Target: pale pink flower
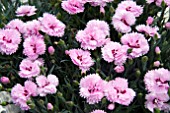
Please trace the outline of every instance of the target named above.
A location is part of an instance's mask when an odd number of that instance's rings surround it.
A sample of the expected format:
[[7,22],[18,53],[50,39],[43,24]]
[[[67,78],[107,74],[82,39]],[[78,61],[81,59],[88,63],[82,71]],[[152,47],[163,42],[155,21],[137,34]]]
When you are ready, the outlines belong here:
[[64,23],[63,23],[59,20],[53,15],[48,13],[44,13],[42,18],[41,16],[39,19],[39,20],[41,24],[41,31],[44,31],[42,32],[49,34],[47,35],[61,37],[64,35],[65,26],[66,27]]
[[161,52],[160,48],[157,46],[156,45],[155,52],[156,54],[160,54]]
[[86,99],[87,101],[87,103],[92,104],[98,103],[104,96],[105,83],[98,74],[90,74],[80,80],[80,96]]
[[170,22],[167,22],[165,25],[166,28],[169,29],[170,29]]
[[55,51],[54,47],[53,46],[49,46],[48,49],[48,53],[51,55],[53,55]]
[[34,63],[35,63],[40,66],[43,66],[44,64],[44,59],[43,58],[39,58],[35,60],[34,59]]
[[23,5],[19,7],[18,7],[16,11],[17,16],[31,16],[37,13],[34,12],[38,9],[35,8],[35,6]]
[[[128,81],[126,79],[117,77],[115,80],[109,81],[106,88],[107,88],[106,97],[110,102],[114,102],[124,105],[128,106],[133,100],[136,95],[136,93],[130,88],[128,88]],[[110,92],[114,92],[115,93],[110,93]],[[116,90],[116,94],[115,92]]]
[[67,51],[65,53],[70,56],[70,57],[72,61],[75,65],[79,66],[79,70],[80,69],[83,71],[81,72],[85,72],[89,70],[92,65],[94,65],[94,61],[92,59],[90,55],[91,55],[89,51],[85,51],[81,49],[73,49],[69,50],[65,50]]
[[46,49],[46,45],[45,44],[44,39],[40,38],[36,36],[32,36],[27,38],[26,38],[23,44],[24,48],[23,52],[24,54],[25,55],[29,57],[31,59],[35,59],[39,57],[37,56],[44,54]]
[[136,20],[134,15],[133,14],[129,12],[123,11],[120,10],[119,12],[115,13],[115,14],[112,18],[112,24],[114,27],[118,32],[127,33],[131,31],[131,26],[135,24]]
[[0,82],[4,84],[6,84],[10,83],[10,81],[8,77],[3,76],[0,78]]
[[42,37],[40,33],[39,32],[41,25],[40,27],[40,22],[36,20],[31,20],[33,21],[27,21],[24,25],[24,31],[23,29],[24,33],[23,31],[24,35],[24,38],[27,38],[34,35],[38,37]]
[[124,66],[117,66],[113,69],[118,73],[120,73],[124,72],[125,69]]
[[24,61],[23,59],[20,65],[19,64],[20,71],[19,72],[19,76],[22,78],[29,78],[37,76],[40,74],[40,69],[39,65],[35,62],[32,61],[28,59],[24,59]]
[[128,1],[122,1],[122,2],[118,4],[118,6],[116,10],[116,13],[118,13],[123,10],[131,13],[136,17],[139,17],[143,12],[143,7],[140,6],[136,4],[137,3],[131,0],[126,0]]
[[169,105],[164,102],[167,102],[169,99],[169,97],[167,93],[149,93],[151,94],[147,94],[145,98],[147,101],[145,103],[145,107],[147,108],[152,112],[154,112],[154,108],[158,108],[160,110],[166,110]]
[[62,8],[70,14],[73,14],[71,15],[79,13],[84,12],[84,3],[81,2],[81,0],[69,0],[65,1],[62,1],[62,5],[61,3]]
[[37,85],[31,81],[27,81],[23,84],[25,85],[23,86],[19,84],[17,84],[12,88],[11,93],[12,101],[17,105],[19,105],[22,110],[28,110],[31,108],[27,105],[27,101],[30,100],[31,95],[32,96],[37,96]]
[[160,65],[160,61],[155,61],[154,64],[155,67],[159,67]]
[[101,110],[95,110],[92,112],[89,113],[107,113],[105,111]]
[[147,40],[145,39],[144,35],[143,35],[139,33],[128,33],[130,34],[126,34],[121,37],[121,43],[128,46],[129,49],[133,49],[131,51],[131,53],[129,53],[129,57],[132,58],[139,57],[147,53],[148,53],[149,49],[149,45]]
[[81,47],[84,49],[93,50],[104,45],[108,40],[109,39],[105,37],[109,36],[109,30],[110,32],[109,25],[104,21],[96,20],[92,20],[88,22],[84,31],[80,30],[80,32],[79,30],[76,36],[76,40],[81,43]]
[[170,80],[170,76],[167,75],[170,75],[170,71],[166,69],[162,68],[158,68],[160,69],[151,70],[146,73],[144,79],[145,84],[146,88],[149,92],[158,92],[167,93],[169,88],[168,80],[169,82]]
[[156,35],[159,39],[160,38],[160,34],[158,32],[159,28],[157,27],[152,27],[148,25],[138,25],[137,27],[136,25],[136,30],[139,32],[145,33],[150,36],[153,37]]
[[161,4],[163,0],[145,0],[148,1],[146,2],[150,4],[154,2],[155,2],[157,6],[161,6]]
[[19,31],[21,33],[25,32],[23,31],[24,27],[24,22],[18,19],[14,19],[12,20],[4,27],[10,29],[15,29]]
[[165,0],[163,1],[167,4],[166,5],[170,7],[170,0]]
[[6,53],[4,54],[10,55],[16,52],[21,41],[21,35],[17,30],[13,29],[3,29],[5,30],[0,30],[0,51],[2,54]]
[[107,108],[110,110],[113,110],[115,108],[115,104],[113,103],[111,104],[109,104]]
[[53,105],[50,103],[47,104],[47,109],[49,110],[53,110],[54,106],[53,108]]
[[112,41],[108,42],[101,50],[102,52],[102,56],[105,61],[109,62],[109,63],[114,61],[114,64],[117,65],[123,65],[123,62],[124,64],[127,58],[127,51],[126,47],[121,45],[121,44],[117,42],[113,42]]
[[36,78],[36,82],[38,85],[38,94],[41,96],[46,96],[48,94],[52,94],[56,93],[57,89],[55,88],[59,85],[59,81],[58,78],[54,75],[51,74],[46,77],[42,75],[37,77]]
[[149,16],[146,21],[147,25],[151,25],[153,23],[154,19],[153,17]]

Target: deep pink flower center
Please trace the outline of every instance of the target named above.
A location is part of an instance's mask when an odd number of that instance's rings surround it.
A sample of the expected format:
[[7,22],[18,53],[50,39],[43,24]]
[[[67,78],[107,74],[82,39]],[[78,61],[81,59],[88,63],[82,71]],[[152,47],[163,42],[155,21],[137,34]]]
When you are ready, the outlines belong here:
[[50,29],[54,29],[53,30],[57,27],[55,25],[51,25],[50,28]]
[[125,25],[130,26],[125,19],[121,19],[121,20]]
[[133,7],[130,6],[126,8],[126,11],[131,11],[131,8]]
[[139,40],[136,40],[135,44],[132,44],[128,42],[128,44],[127,45],[132,48],[140,48]]
[[118,93],[125,94],[126,92],[126,90],[119,90],[118,88],[114,88],[117,92]]
[[33,52],[36,53],[37,49],[35,44],[30,46],[33,47]]
[[160,80],[162,79],[158,78],[155,80],[158,85],[165,84],[168,82],[166,81],[162,81]]
[[24,90],[24,94],[23,92],[24,96],[26,96],[30,93],[26,90]]
[[82,56],[77,56],[77,60],[78,58],[81,62],[82,60]]
[[158,98],[154,98],[156,99],[153,99],[152,103],[156,105],[159,105],[160,104],[160,100]]
[[112,52],[113,56],[117,55],[117,51],[119,50],[115,49],[114,49],[110,52]]
[[42,87],[44,88],[44,87],[49,85],[51,83],[47,81]]
[[88,89],[89,93],[92,93],[100,91],[99,90],[99,89],[96,84],[94,86]]
[[29,71],[33,70],[32,69],[31,65],[30,67],[26,67],[25,70]]
[[7,37],[3,36],[3,41],[6,41],[8,43],[12,43],[12,40],[10,38],[9,40],[5,38]]

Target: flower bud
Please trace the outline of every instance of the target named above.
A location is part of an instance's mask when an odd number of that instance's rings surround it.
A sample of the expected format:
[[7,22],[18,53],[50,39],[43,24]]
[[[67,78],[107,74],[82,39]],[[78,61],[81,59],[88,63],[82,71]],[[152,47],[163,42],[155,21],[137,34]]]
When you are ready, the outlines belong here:
[[160,54],[161,52],[160,48],[157,46],[156,45],[155,52],[156,54]]
[[154,19],[153,18],[149,16],[147,20],[146,21],[147,25],[151,25],[153,23]]
[[2,107],[3,106],[6,106],[8,104],[6,103],[8,102],[5,101],[1,102]]
[[140,77],[141,73],[142,72],[138,69],[137,68],[135,74],[136,72],[136,77]]
[[147,56],[143,56],[142,58],[142,62],[147,62],[148,61],[148,57]]
[[170,29],[170,22],[167,22],[165,25],[166,28],[169,29]]
[[47,109],[49,110],[53,110],[54,106],[53,108],[53,105],[50,103],[47,104]]
[[54,47],[53,46],[49,46],[48,49],[48,53],[51,55],[53,55],[55,51]]
[[125,69],[124,66],[117,66],[113,69],[118,73],[120,73],[124,72]]
[[109,104],[107,108],[110,110],[112,110],[116,107],[115,106],[112,102],[112,104]]
[[10,83],[10,81],[8,77],[3,76],[3,77],[0,78],[1,83],[6,84]]
[[155,61],[154,63],[154,67],[159,67],[160,65],[160,61]]
[[73,101],[67,101],[66,103],[70,106],[74,106],[74,105]]

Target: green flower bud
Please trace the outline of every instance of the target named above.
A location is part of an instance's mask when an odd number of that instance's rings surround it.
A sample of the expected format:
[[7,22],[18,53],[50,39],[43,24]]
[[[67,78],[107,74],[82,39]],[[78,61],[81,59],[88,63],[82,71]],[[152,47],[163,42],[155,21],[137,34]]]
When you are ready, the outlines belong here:
[[115,11],[115,9],[111,6],[110,5],[109,12],[114,13]]
[[1,102],[2,107],[3,106],[6,106],[8,104],[6,103],[8,102],[5,101]]
[[135,73],[137,78],[140,77],[141,73],[142,72],[138,69],[137,68]]
[[147,56],[143,56],[142,58],[142,62],[147,62],[148,61],[148,57]]
[[76,80],[74,80],[73,83],[77,86],[79,86],[79,82]]
[[44,100],[40,99],[38,102],[42,105],[44,105]]
[[58,91],[57,96],[62,97],[63,97],[63,95],[60,91],[59,93]]
[[67,101],[66,104],[70,106],[74,106],[74,102],[72,101]]
[[134,59],[128,59],[128,64],[131,65],[132,65],[134,61],[132,60]]
[[102,100],[102,104],[105,105],[106,105],[107,101],[106,98],[103,98]]
[[60,19],[61,19],[61,13],[59,11],[57,14],[57,18]]
[[2,84],[0,84],[0,90],[4,89],[3,88]]

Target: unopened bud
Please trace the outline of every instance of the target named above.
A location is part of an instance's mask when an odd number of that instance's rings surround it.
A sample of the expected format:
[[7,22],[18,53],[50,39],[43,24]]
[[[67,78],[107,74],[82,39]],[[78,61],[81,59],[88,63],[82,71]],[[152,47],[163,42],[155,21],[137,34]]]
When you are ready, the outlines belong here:
[[47,109],[49,110],[53,110],[54,106],[53,108],[53,105],[50,103],[47,104]]
[[1,83],[6,84],[10,83],[10,81],[8,77],[3,76],[3,77],[0,78]]
[[143,56],[142,58],[142,62],[147,62],[148,61],[148,57],[147,56]]

